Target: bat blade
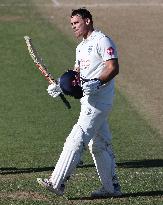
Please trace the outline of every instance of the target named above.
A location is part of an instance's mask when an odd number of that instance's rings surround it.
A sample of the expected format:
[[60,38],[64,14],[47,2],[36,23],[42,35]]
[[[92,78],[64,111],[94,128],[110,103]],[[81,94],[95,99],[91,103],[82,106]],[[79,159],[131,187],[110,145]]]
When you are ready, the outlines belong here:
[[[44,75],[46,79],[47,80],[48,80],[50,84],[53,84],[58,82],[54,79],[54,78],[52,74],[48,71],[48,69],[44,63],[43,60],[38,53],[38,52],[34,46],[32,42],[32,39],[28,36],[24,36],[25,41],[30,55],[37,68],[41,71],[42,75]],[[59,95],[61,99],[68,109],[72,108],[70,104],[62,93],[59,94],[61,95]]]

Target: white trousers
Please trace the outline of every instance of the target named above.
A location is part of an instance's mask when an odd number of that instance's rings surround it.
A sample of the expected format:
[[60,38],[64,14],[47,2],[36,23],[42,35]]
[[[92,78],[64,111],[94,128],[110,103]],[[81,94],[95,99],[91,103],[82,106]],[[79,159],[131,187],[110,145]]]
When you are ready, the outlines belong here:
[[111,134],[109,130],[108,123],[108,116],[111,110],[112,106],[111,104],[104,104],[97,101],[86,100],[86,101],[81,102],[81,110],[80,115],[77,122],[74,126],[71,132],[67,138],[63,148],[63,150],[53,172],[50,179],[52,183],[54,188],[59,188],[73,172],[80,159],[83,149],[84,145],[88,145],[94,161],[101,182],[104,187],[108,192],[113,193],[114,191],[112,180],[115,170],[115,162],[113,153],[111,147]]

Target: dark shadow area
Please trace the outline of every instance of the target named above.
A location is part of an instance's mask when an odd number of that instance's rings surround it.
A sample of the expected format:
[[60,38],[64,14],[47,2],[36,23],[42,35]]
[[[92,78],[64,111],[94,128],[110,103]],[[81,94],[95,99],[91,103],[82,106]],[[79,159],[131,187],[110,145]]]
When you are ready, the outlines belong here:
[[[121,162],[117,163],[117,166],[120,168],[144,168],[163,167],[163,160],[161,159],[156,159],[152,160],[137,160]],[[53,167],[47,167],[29,168],[21,168],[11,167],[8,167],[4,168],[0,168],[0,173],[1,175],[14,174],[28,173],[37,172],[51,171],[55,168]],[[77,166],[77,168],[84,168],[95,167],[94,164],[85,164]]]
[[30,173],[35,172],[33,173],[38,172],[51,171],[55,168],[53,167],[42,167],[38,168],[40,167],[36,168],[20,168],[12,167],[9,167],[5,168],[0,168],[0,173],[1,175],[14,174]]
[[[153,197],[157,196],[161,196],[163,195],[163,191],[157,190],[159,191],[148,191],[144,192],[128,193],[124,193],[122,196],[114,197],[113,198],[122,198],[135,197],[148,196],[148,197],[152,196]],[[86,197],[70,197],[72,198],[68,198],[68,200],[88,200],[103,199],[111,198],[113,197],[102,197],[98,198]]]
[[163,167],[163,159],[155,159],[151,160],[150,159],[146,160],[138,160],[128,161],[117,163],[117,166],[121,168],[148,168],[152,167],[150,168],[155,167]]
[[[147,160],[135,160],[131,161],[117,162],[117,166],[120,168],[148,168],[152,167],[150,168],[159,167],[163,167],[163,159],[156,159],[150,160],[151,159]],[[84,164],[77,167],[80,168],[84,167],[88,168],[91,167],[95,167],[95,165],[93,164]]]

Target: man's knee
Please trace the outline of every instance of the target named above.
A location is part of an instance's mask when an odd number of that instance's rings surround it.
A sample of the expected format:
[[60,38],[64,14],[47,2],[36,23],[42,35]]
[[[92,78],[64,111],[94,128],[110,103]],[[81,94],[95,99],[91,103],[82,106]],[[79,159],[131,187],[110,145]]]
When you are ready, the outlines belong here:
[[105,145],[102,143],[101,143],[91,140],[88,145],[89,147],[90,152],[93,154],[98,154],[102,152],[104,149],[105,151]]
[[85,142],[84,141],[85,136],[84,136],[85,134],[82,129],[79,125],[75,124],[71,132],[67,138],[65,143],[64,146],[65,147],[68,149],[70,149],[74,151],[80,150],[81,152],[83,148]]
[[93,154],[99,154],[104,151],[107,151],[111,156],[112,154],[112,150],[111,145],[110,145],[105,141],[101,140],[103,141],[98,140],[98,141],[91,140],[88,145],[89,147],[90,152]]

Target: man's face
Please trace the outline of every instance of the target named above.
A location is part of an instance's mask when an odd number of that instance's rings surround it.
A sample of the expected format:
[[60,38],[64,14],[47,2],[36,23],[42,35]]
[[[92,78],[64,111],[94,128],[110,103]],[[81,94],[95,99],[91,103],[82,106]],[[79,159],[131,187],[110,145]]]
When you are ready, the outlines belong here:
[[89,19],[82,19],[82,17],[78,15],[74,15],[76,16],[72,16],[71,19],[71,25],[75,35],[77,38],[82,37],[86,37],[88,32],[88,29]]

